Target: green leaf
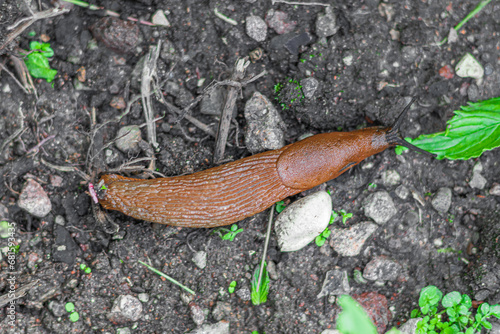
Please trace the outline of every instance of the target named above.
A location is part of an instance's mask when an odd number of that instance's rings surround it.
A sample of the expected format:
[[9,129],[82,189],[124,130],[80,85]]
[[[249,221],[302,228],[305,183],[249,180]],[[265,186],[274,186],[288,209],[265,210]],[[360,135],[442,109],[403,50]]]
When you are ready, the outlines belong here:
[[469,309],[472,305],[472,302],[469,296],[465,294],[462,295],[462,300],[461,304],[465,306]]
[[31,75],[36,78],[40,78],[45,79],[50,83],[54,78],[57,73],[57,70],[51,69],[47,58],[40,53],[35,52],[30,54],[29,54],[25,60],[25,63]]
[[279,213],[281,213],[284,209],[286,206],[284,203],[284,201],[278,201],[280,202],[276,202],[276,211]]
[[466,334],[474,334],[474,332],[475,332],[473,327],[471,327],[467,329],[465,333]]
[[367,334],[377,334],[377,330],[364,310],[359,303],[358,303],[351,297],[347,295],[343,295],[338,298],[338,304],[342,307],[342,311],[339,315],[337,321],[337,329],[344,334],[356,334],[360,333]]
[[465,326],[468,324],[469,320],[470,319],[466,316],[460,316],[458,319],[461,324]]
[[231,239],[232,235],[231,233],[228,233],[226,234],[221,237],[223,241],[224,240],[228,240]]
[[327,228],[326,227],[325,231],[322,232],[322,234],[323,238],[327,239],[331,234],[331,231]]
[[457,310],[460,315],[469,315],[468,307],[464,305],[460,305]]
[[393,328],[386,332],[385,334],[402,334],[402,332],[396,328],[394,326]]
[[65,304],[65,308],[67,312],[71,312],[74,311],[75,307],[74,303],[70,302],[69,302]]
[[461,294],[457,291],[454,291],[447,294],[443,297],[442,303],[443,307],[447,308],[456,306],[461,303],[462,298]]
[[456,311],[452,308],[448,308],[447,307],[446,312],[450,318],[450,320],[453,321],[451,318],[455,318],[456,316]]
[[500,146],[500,97],[488,100],[476,103],[469,103],[469,106],[461,106],[461,110],[457,110],[452,119],[447,122],[447,127],[446,131],[427,135],[422,135],[415,139],[407,141],[423,149],[437,155],[437,159],[464,160],[478,157],[485,151],[493,149]]
[[[432,306],[436,305],[441,299],[442,295],[442,292],[436,287],[431,285],[426,287],[425,287],[420,291],[419,306],[422,307],[427,306],[427,309]],[[425,314],[428,312],[426,312],[421,311]]]
[[498,318],[500,318],[500,305],[498,304],[491,306],[490,310],[491,314]]
[[316,245],[319,247],[323,246],[325,244],[326,240],[322,235],[320,235],[316,237],[315,240]]
[[234,230],[235,232],[238,228],[237,224],[232,224],[230,230],[234,232]]
[[478,311],[484,315],[485,315],[489,314],[490,310],[490,307],[488,303],[485,303],[481,304],[478,310]]
[[417,309],[413,309],[415,310],[412,310],[411,314],[411,318],[416,318],[420,316],[420,311]]
[[80,317],[78,312],[72,312],[69,317],[69,320],[73,322],[74,322],[78,321]]
[[486,329],[490,329],[492,328],[492,324],[488,321],[487,320],[483,320],[481,323]]
[[253,278],[251,282],[251,300],[254,305],[259,305],[266,302],[269,291],[269,286],[270,282],[269,275],[267,271],[267,265],[264,261],[262,280],[258,291],[257,289],[258,281],[260,270],[260,264],[257,265],[254,271]]

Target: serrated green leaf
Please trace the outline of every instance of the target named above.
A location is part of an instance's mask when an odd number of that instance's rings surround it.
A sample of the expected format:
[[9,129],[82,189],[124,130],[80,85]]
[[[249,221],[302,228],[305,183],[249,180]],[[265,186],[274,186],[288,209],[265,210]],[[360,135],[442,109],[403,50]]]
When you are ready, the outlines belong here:
[[269,275],[266,268],[267,266],[266,262],[264,262],[262,280],[258,291],[257,289],[258,281],[260,270],[260,264],[257,265],[254,271],[253,278],[251,282],[251,300],[254,305],[259,305],[266,302],[269,291],[269,286],[270,282]]
[[476,103],[469,103],[469,106],[462,106],[460,110],[455,111],[453,118],[447,122],[447,127],[446,131],[436,133],[428,135],[424,135],[412,140],[408,140],[410,143],[437,155],[437,159],[464,160],[478,157],[485,151],[493,149],[500,146],[500,97]]
[[31,75],[36,78],[41,78],[47,80],[47,82],[51,82],[54,78],[57,73],[57,70],[51,69],[47,58],[40,53],[35,52],[30,54],[29,54],[25,60],[26,67],[27,67]]
[[458,291],[454,291],[447,294],[443,297],[442,303],[443,307],[447,308],[456,306],[457,305],[461,302],[462,297],[460,293]]

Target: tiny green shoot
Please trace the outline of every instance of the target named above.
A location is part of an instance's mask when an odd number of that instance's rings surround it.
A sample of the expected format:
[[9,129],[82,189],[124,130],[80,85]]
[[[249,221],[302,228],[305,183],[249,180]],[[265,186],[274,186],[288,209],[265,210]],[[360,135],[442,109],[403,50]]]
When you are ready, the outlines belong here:
[[352,217],[353,215],[353,213],[348,213],[343,209],[339,211],[341,212],[340,213],[342,217],[342,222],[345,226],[347,219],[348,219]]
[[[327,227],[322,233],[315,238],[315,242],[318,247],[319,247],[323,246],[330,235],[331,234],[331,230]],[[329,225],[331,225],[338,216],[338,213],[332,210],[332,213],[330,218]]]
[[281,213],[285,208],[286,206],[283,200],[282,201],[276,202],[276,211],[277,213]]
[[20,246],[19,244],[15,245],[14,245],[9,248],[9,252],[16,254],[20,253],[19,252]]
[[82,263],[81,265],[80,263],[80,270],[84,271],[86,274],[90,274],[91,272],[91,268]]
[[58,71],[50,68],[50,67],[48,58],[52,57],[54,53],[49,43],[41,43],[33,40],[30,44],[30,48],[31,52],[27,54],[24,60],[27,68],[31,75],[36,78],[41,78],[47,80],[47,82],[51,82],[54,78]]
[[172,283],[177,285],[186,291],[194,295],[195,295],[195,292],[189,288],[183,285],[179,282],[167,275],[153,267],[139,260],[138,262],[143,265],[147,267],[150,270],[159,275],[163,277]]
[[258,290],[258,283],[260,271],[260,264],[256,266],[251,283],[251,300],[254,305],[259,305],[266,302],[269,291],[269,286],[270,282],[269,275],[267,271],[267,264],[264,260],[262,281],[260,286]]
[[80,317],[78,312],[72,312],[69,317],[69,320],[72,322],[76,322],[78,321]]
[[237,282],[236,281],[232,281],[229,286],[228,288],[228,292],[232,294],[232,292],[233,294],[237,285]]
[[10,226],[11,224],[7,221],[1,221],[0,224],[0,238],[8,238],[11,234],[9,230],[10,230],[11,226]]
[[[233,241],[238,233],[242,232],[243,230],[242,228],[238,229],[238,228],[237,224],[233,224],[229,229],[221,227],[214,229],[215,230],[211,233],[216,233],[220,236],[222,240],[226,240]],[[222,232],[226,233],[223,236]]]
[[65,304],[65,308],[67,312],[73,312],[75,308],[75,307],[74,303],[70,302],[69,302]]

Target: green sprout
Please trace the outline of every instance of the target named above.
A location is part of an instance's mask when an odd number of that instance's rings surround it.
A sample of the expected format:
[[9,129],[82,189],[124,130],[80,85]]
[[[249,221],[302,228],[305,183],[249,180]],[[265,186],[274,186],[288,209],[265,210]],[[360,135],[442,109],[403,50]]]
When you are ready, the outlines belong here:
[[275,94],[275,98],[281,106],[283,110],[290,109],[293,105],[297,105],[301,103],[305,97],[302,90],[302,86],[298,80],[289,78],[285,84],[279,83],[274,86]]
[[80,269],[86,273],[86,274],[90,274],[91,272],[91,268],[82,263],[81,265],[80,263]]
[[[423,288],[420,293],[419,304],[419,309],[414,309],[411,313],[412,318],[423,317],[417,324],[416,334],[453,334],[457,333],[474,334],[480,333],[482,328],[491,329],[492,325],[488,320],[492,315],[500,319],[500,306],[498,304],[491,306],[487,303],[482,303],[474,316],[470,310],[472,303],[470,297],[465,294],[461,294],[457,291],[450,292],[443,297],[442,292],[436,287],[431,285]],[[441,302],[442,311],[438,312],[439,302]],[[446,312],[446,322],[442,316]]]
[[50,68],[48,57],[49,59],[55,54],[49,43],[41,43],[33,40],[30,44],[30,48],[31,52],[27,55],[24,61],[29,72],[33,77],[37,78],[41,78],[47,80],[47,82],[51,82],[54,78],[58,71]]
[[[322,232],[322,233],[315,238],[315,242],[318,247],[322,247],[330,235],[332,233],[331,232],[328,227]],[[330,218],[329,225],[331,225],[338,216],[338,213],[334,211],[333,210]]]
[[232,281],[229,286],[228,289],[229,293],[232,293],[230,294],[234,293],[235,289],[237,285],[237,282],[236,281]]
[[16,254],[20,253],[19,252],[20,246],[19,244],[12,246],[9,248],[9,252]]
[[277,213],[281,213],[285,208],[286,206],[284,202],[285,201],[278,201],[280,202],[276,202],[276,209]]
[[348,213],[343,209],[339,211],[341,212],[340,213],[342,217],[342,222],[345,226],[347,219],[348,219],[352,217],[353,215],[353,213]]
[[72,312],[69,317],[69,320],[72,322],[76,322],[78,321],[80,317],[78,312]]
[[[216,233],[220,236],[222,240],[226,240],[233,241],[237,234],[243,231],[243,229],[238,229],[238,228],[237,224],[233,224],[229,229],[221,227],[214,229],[215,230],[211,233]],[[222,232],[223,232],[227,233],[223,235]]]
[[7,221],[1,221],[0,224],[0,238],[8,238],[11,234],[9,231],[10,227],[10,223]]
[[251,284],[251,300],[254,305],[259,305],[266,302],[269,291],[269,286],[270,282],[269,275],[267,271],[267,265],[265,261],[264,261],[262,281],[260,287],[258,287],[258,283],[260,271],[260,264],[256,266]]
[[68,302],[67,304],[66,302],[65,308],[67,312],[73,312],[75,308],[75,307],[74,303],[70,302]]
[[150,270],[159,275],[163,277],[172,283],[177,285],[186,291],[194,295],[195,295],[195,292],[189,288],[183,285],[179,282],[171,277],[167,275],[153,267],[139,260],[138,262],[143,265],[147,267]]

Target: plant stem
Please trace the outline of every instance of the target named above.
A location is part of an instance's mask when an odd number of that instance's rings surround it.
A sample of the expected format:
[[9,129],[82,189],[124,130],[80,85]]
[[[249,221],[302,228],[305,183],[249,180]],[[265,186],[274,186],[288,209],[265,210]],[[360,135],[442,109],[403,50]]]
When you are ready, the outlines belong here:
[[264,247],[264,250],[261,262],[258,281],[257,286],[257,292],[261,291],[260,290],[260,286],[262,278],[265,260],[267,254],[267,250],[269,242],[270,237],[271,229],[275,207],[275,204],[273,204],[269,217],[267,231]]
[[194,295],[195,295],[195,292],[189,288],[183,285],[174,279],[158,270],[155,268],[139,260],[137,261],[152,271],[161,276],[165,278],[171,282],[177,285],[188,292]]

